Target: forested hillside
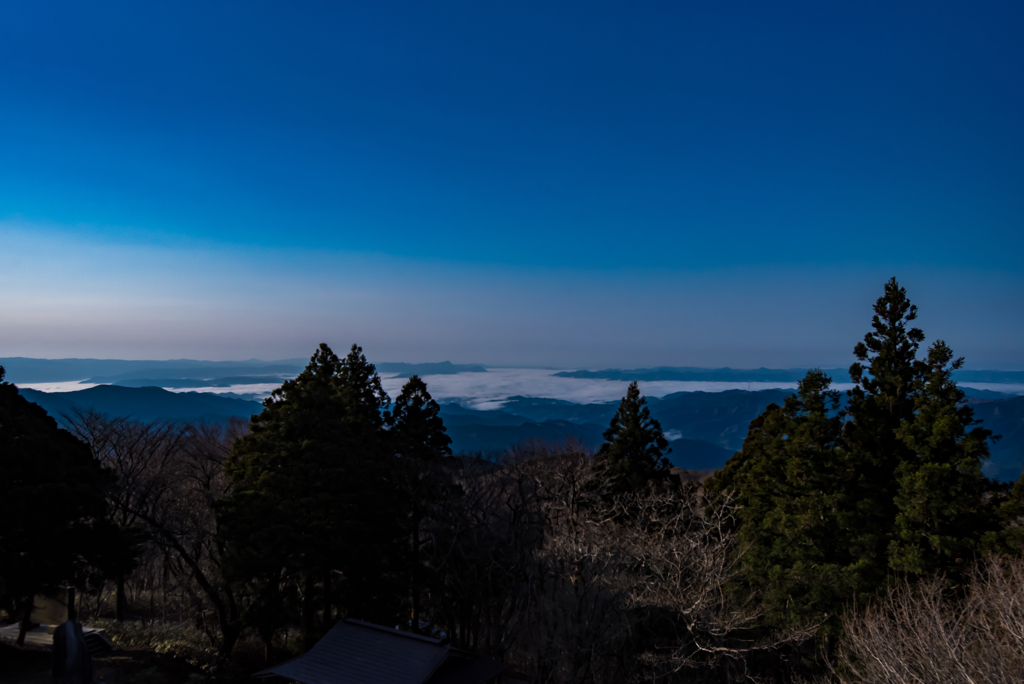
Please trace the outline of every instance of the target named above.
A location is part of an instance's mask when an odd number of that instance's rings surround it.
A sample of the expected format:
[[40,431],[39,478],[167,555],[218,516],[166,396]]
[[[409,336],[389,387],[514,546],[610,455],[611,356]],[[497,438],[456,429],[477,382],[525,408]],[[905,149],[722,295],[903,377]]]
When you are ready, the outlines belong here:
[[[485,452],[491,456],[523,441],[539,439],[559,443],[572,437],[595,449],[601,444],[603,430],[618,406],[617,402],[596,404],[577,404],[563,400],[512,396],[497,410],[475,410],[455,404],[441,404],[440,411],[452,441],[453,452]],[[781,404],[792,392],[781,390],[744,391],[730,390],[719,392],[682,392],[648,400],[653,416],[659,420],[671,443],[670,461],[677,467],[699,470],[720,469],[729,457],[741,447],[750,422],[771,403]],[[101,386],[72,392],[49,393],[26,389],[20,393],[60,420],[63,415],[89,409],[115,416],[129,416],[142,421],[168,420],[224,422],[232,418],[247,418],[262,411],[261,403],[200,392],[176,393],[154,387]],[[985,467],[988,475],[1008,482],[1019,478],[1024,460],[1024,397],[977,400],[973,405],[978,418],[1001,439],[991,443],[991,463]],[[974,390],[970,394],[985,398],[987,392]]]

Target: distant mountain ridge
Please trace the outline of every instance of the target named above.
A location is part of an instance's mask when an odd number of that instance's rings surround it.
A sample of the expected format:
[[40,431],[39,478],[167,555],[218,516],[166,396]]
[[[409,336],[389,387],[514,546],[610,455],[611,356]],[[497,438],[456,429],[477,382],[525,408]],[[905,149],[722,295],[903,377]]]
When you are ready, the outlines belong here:
[[[306,367],[309,359],[290,359],[270,361],[252,359],[245,361],[149,360],[77,359],[40,359],[21,357],[0,357],[0,365],[5,368],[7,381],[17,384],[80,381],[103,384],[132,380],[214,380],[227,377],[273,374],[294,377]],[[395,373],[402,377],[414,375],[446,375],[467,372],[487,372],[484,366],[477,364],[454,364],[448,361],[434,363],[413,363],[383,362],[375,364],[379,373]]]
[[260,402],[223,397],[214,394],[193,392],[177,393],[154,387],[131,388],[112,385],[100,385],[92,388],[72,392],[48,393],[30,389],[19,388],[19,393],[28,400],[41,406],[52,416],[59,421],[62,415],[71,413],[74,409],[87,410],[91,409],[114,416],[128,416],[143,421],[172,420],[222,422],[232,417],[247,419],[263,409]]
[[[210,379],[208,380],[192,378],[150,378],[124,379],[109,383],[117,386],[130,387],[192,388],[221,388],[241,385],[274,384],[279,385],[284,382],[284,378],[277,376],[236,376]],[[96,379],[92,379],[87,382],[100,382]]]
[[[601,445],[607,424],[618,403],[579,405],[561,401],[518,397],[507,404],[512,411],[522,407],[529,417],[501,410],[480,411],[453,404],[442,404],[441,413],[455,452],[500,451],[525,440],[540,439],[552,442],[563,442],[571,436],[596,449]],[[40,405],[59,422],[76,410],[92,410],[114,416],[124,416],[147,422],[161,420],[223,422],[232,417],[247,419],[263,410],[262,403],[200,392],[172,392],[156,387],[125,387],[114,385],[101,385],[87,389],[69,392],[51,393],[22,388],[18,391],[28,400]],[[733,451],[710,441],[684,436],[669,443],[673,450],[669,457],[674,465],[690,469],[720,468]],[[702,433],[717,439],[716,433]],[[587,422],[588,417],[600,422]]]
[[[780,369],[759,368],[755,369],[736,369],[725,367],[712,369],[692,367],[656,367],[652,368],[561,371],[554,374],[558,378],[599,379],[627,381],[756,382],[797,382],[805,376],[809,369],[804,368]],[[954,372],[954,379],[961,382],[1000,383],[1024,383],[1024,371],[978,370],[960,370]],[[837,383],[851,383],[848,368],[821,369]]]
[[1024,383],[1024,371],[973,370],[960,370],[952,372],[954,379],[960,382],[1001,383]]
[[[514,401],[506,403],[506,410],[479,411],[454,404],[441,404],[441,415],[452,443],[454,453],[502,450],[526,440],[543,440],[548,442],[561,443],[571,437],[596,450],[603,443],[603,434],[619,403],[582,405],[556,400],[516,397]],[[667,456],[673,465],[691,470],[719,469],[734,452],[711,442],[683,437],[670,441],[671,453]],[[608,418],[599,422],[577,422],[584,417]],[[531,412],[531,417],[515,413],[521,406]],[[571,406],[582,410],[573,414]],[[566,419],[570,414],[578,420]]]
[[289,373],[299,373],[308,361],[304,359],[292,359],[267,362],[254,359],[244,361],[152,360],[70,359],[40,359],[20,357],[0,358],[0,365],[5,368],[7,381],[17,384],[26,383],[63,382],[99,378],[98,382],[114,382],[118,380],[137,378],[209,378],[238,375]]
[[[98,383],[115,383],[126,380],[191,379],[214,380],[229,377],[261,375],[295,376],[307,365],[307,359],[225,361],[175,360],[59,359],[42,359],[22,357],[0,357],[0,365],[6,369],[8,381],[16,384],[79,381]],[[552,375],[565,378],[650,381],[761,382],[796,382],[806,374],[807,368],[780,369],[761,368],[753,369],[678,367],[653,367],[651,368],[560,371]],[[379,362],[375,364],[379,373],[396,373],[399,377],[487,372],[487,368],[480,364],[456,364],[445,361],[432,363]],[[984,383],[1024,383],[1024,371],[980,370],[960,370],[953,374],[958,381]],[[849,382],[848,369],[823,369],[838,383]]]
[[[576,404],[563,400],[515,396],[508,399],[499,410],[477,410],[456,404],[441,404],[441,414],[456,452],[503,450],[523,440],[536,438],[559,443],[572,436],[596,449],[603,441],[602,436],[619,402]],[[692,470],[717,469],[742,446],[750,421],[772,403],[782,404],[791,391],[770,389],[761,391],[681,392],[659,398],[647,397],[652,416],[659,421],[664,431],[678,437],[669,443],[673,450],[670,459],[674,465]],[[118,416],[130,416],[143,421],[168,420],[224,422],[232,417],[247,419],[263,410],[260,402],[199,392],[172,392],[155,387],[136,388],[109,384],[72,392],[50,393],[21,388],[20,393],[58,419],[78,407]],[[1017,480],[1024,462],[1024,396],[994,398],[987,396],[973,402],[976,418],[1002,439],[990,445],[991,459],[984,468],[987,475],[1003,480]]]
[[973,404],[975,419],[982,421],[982,426],[991,430],[1002,438],[990,446],[991,461],[985,468],[985,473],[990,477],[1008,481],[1016,480],[1021,477],[1024,460],[1024,395],[1006,399],[987,401]]
[[400,377],[410,377],[414,375],[449,375],[465,372],[482,373],[488,371],[484,366],[476,364],[453,364],[448,361],[433,363],[417,363],[383,362],[374,364],[376,369],[380,373],[396,373]]
[[[279,363],[262,366],[240,366],[232,368],[214,368],[210,369],[198,368],[145,368],[114,375],[89,377],[85,382],[101,384],[119,384],[143,381],[151,382],[162,381],[200,380],[205,383],[226,379],[225,372],[231,372],[231,378],[265,377],[273,373],[276,381],[282,381],[284,377],[294,377],[302,370],[302,366],[291,366]],[[216,386],[207,384],[201,386]],[[142,386],[137,384],[128,386]]]
[[[644,381],[737,382],[797,382],[806,375],[807,369],[771,369],[767,368],[749,369],[735,369],[726,367],[713,369],[692,367],[653,367],[655,368],[587,370],[565,371],[553,374],[557,377],[585,379],[600,379],[624,381]],[[823,369],[837,382],[849,382],[848,369]]]

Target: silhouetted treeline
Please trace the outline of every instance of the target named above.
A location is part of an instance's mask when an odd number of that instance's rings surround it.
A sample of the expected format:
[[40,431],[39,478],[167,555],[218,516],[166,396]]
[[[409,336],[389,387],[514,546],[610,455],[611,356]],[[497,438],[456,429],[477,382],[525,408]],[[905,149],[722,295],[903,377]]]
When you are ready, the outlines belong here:
[[[630,386],[595,453],[578,444],[524,443],[497,458],[453,456],[438,408],[420,377],[412,376],[392,404],[375,370],[355,345],[344,359],[322,344],[304,371],[273,394],[253,421],[214,425],[147,423],[81,411],[63,417],[69,433],[5,384],[0,385],[0,488],[26,513],[0,522],[0,596],[10,617],[25,619],[33,597],[75,584],[83,595],[82,615],[187,622],[202,630],[226,660],[244,634],[257,636],[269,661],[309,647],[340,617],[352,617],[446,638],[455,645],[504,660],[531,682],[790,681],[815,678],[857,682],[1016,681],[1024,677],[1019,596],[1024,568],[1024,485],[1007,488],[982,476],[990,433],[978,423],[951,375],[962,363],[941,340],[919,353],[925,334],[912,326],[917,311],[894,279],[888,283],[850,373],[858,384],[843,400],[823,371],[807,372],[797,394],[752,422],[743,448],[709,481],[668,467],[668,445],[635,382]],[[38,521],[30,513],[40,497],[48,508]]]

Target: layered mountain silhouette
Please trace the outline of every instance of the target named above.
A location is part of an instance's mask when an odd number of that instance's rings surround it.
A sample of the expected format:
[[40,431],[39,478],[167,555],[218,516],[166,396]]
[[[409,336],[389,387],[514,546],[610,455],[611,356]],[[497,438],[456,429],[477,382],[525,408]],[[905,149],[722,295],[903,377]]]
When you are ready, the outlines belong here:
[[375,363],[376,370],[380,373],[395,373],[399,377],[410,377],[414,375],[424,376],[429,375],[451,375],[466,372],[488,372],[484,366],[476,364],[454,364],[448,361],[436,363],[407,363],[387,362]]
[[[144,360],[78,359],[39,359],[20,357],[0,358],[0,365],[5,368],[7,381],[17,383],[36,383],[82,381],[99,384],[122,384],[133,381],[129,386],[147,386],[178,387],[198,385],[167,384],[166,380],[189,381],[203,380],[202,386],[219,386],[209,383],[248,376],[274,376],[276,381],[294,377],[307,365],[308,359],[225,361],[172,360],[166,361]],[[448,375],[466,372],[486,372],[486,367],[476,364],[455,364],[446,361],[435,363],[409,363],[383,362],[375,364],[379,373],[396,373],[400,378],[415,375]],[[231,384],[255,384],[235,382]],[[144,381],[147,385],[138,384]]]
[[309,361],[305,359],[293,359],[267,362],[254,359],[245,361],[151,360],[83,359],[39,359],[19,357],[0,358],[0,365],[5,368],[7,381],[17,383],[67,382],[87,379],[97,383],[106,383],[135,378],[212,378],[228,376],[284,374],[297,375]]
[[[702,382],[797,382],[806,375],[808,369],[735,369],[726,367],[714,369],[691,367],[656,367],[637,369],[617,369],[565,371],[554,374],[558,377],[631,381],[679,381]],[[849,382],[848,369],[823,369],[836,382]]]
[[[500,410],[478,410],[456,404],[442,404],[441,413],[456,452],[496,452],[525,440],[538,439],[560,443],[572,437],[595,449],[603,442],[602,436],[619,402],[577,404],[563,400],[515,396],[506,400]],[[750,421],[772,403],[781,404],[790,393],[785,390],[744,391],[733,390],[720,392],[684,392],[647,400],[652,412],[670,439],[672,465],[692,470],[718,469],[743,443]],[[102,385],[88,389],[61,393],[49,393],[28,389],[19,390],[29,400],[38,404],[58,420],[78,409],[131,417],[144,421],[167,420],[222,422],[234,417],[246,419],[262,410],[260,402],[199,392],[172,392],[156,387],[129,387],[114,385]],[[1003,438],[991,444],[991,461],[986,465],[985,474],[1003,480],[1017,480],[1024,462],[1024,397],[966,389],[972,398],[976,416],[989,429]]]
[[111,385],[100,385],[88,389],[70,392],[48,393],[30,389],[20,389],[20,394],[30,401],[42,406],[50,415],[60,421],[64,415],[70,415],[75,409],[83,411],[91,410],[113,416],[124,416],[143,421],[169,420],[221,422],[233,417],[248,419],[263,409],[259,402],[223,397],[210,393],[186,392],[176,393],[155,387],[134,388]]
[[[784,369],[735,369],[727,367],[714,369],[691,367],[653,367],[655,368],[563,371],[553,374],[557,377],[585,379],[598,379],[628,381],[680,381],[703,382],[797,382],[805,376],[809,369],[804,368]],[[1024,383],[1024,371],[978,370],[958,370],[953,373],[953,378],[959,382],[994,383]],[[851,383],[848,369],[844,368],[821,369],[837,383]]]
[[117,386],[130,387],[156,387],[176,389],[181,388],[221,388],[242,385],[254,385],[269,384],[280,385],[284,379],[280,376],[249,375],[208,379],[188,378],[141,378],[123,379],[109,383]]

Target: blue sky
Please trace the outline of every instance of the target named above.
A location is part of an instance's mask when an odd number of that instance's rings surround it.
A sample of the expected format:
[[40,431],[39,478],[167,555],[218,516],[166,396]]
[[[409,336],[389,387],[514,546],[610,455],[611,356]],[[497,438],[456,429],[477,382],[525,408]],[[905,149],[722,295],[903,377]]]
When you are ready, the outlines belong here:
[[359,341],[373,358],[573,366],[712,365],[761,366],[846,365],[885,278],[896,275],[921,307],[925,333],[948,340],[972,367],[1024,368],[1024,41],[1024,5],[1016,3],[638,3],[11,3],[0,4],[0,349],[0,356],[271,358],[306,356],[322,339],[340,348]]

